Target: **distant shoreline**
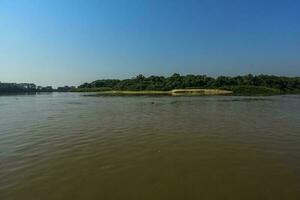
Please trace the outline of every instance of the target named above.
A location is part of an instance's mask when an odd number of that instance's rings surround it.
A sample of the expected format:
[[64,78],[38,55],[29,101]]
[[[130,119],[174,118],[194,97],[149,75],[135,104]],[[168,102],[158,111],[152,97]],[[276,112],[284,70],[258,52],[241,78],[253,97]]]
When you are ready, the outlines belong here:
[[165,91],[153,91],[148,90],[136,91],[128,91],[130,90],[124,91],[113,90],[109,91],[104,91],[98,92],[94,95],[91,96],[99,96],[108,95],[115,96],[130,95],[134,96],[145,95],[159,95],[178,96],[188,96],[207,95],[224,95],[233,94],[233,92],[228,90],[214,89],[173,89],[175,90]]
[[116,96],[123,96],[128,95],[132,96],[151,95],[179,96],[197,96],[220,95],[243,96],[268,96],[273,95],[296,94],[300,94],[298,91],[292,92],[284,92],[280,90],[272,88],[256,86],[239,86],[235,87],[211,88],[204,88],[182,89],[177,89],[164,91],[160,90],[110,90],[99,88],[77,88],[69,92],[90,93],[94,93],[86,96],[103,96],[107,95]]
[[252,96],[263,95],[298,94],[300,94],[300,77],[288,77],[268,75],[255,75],[250,74],[242,76],[228,77],[230,76],[220,76],[216,78],[203,75],[182,75],[175,73],[173,75],[168,77],[160,76],[150,76],[146,77],[141,74],[133,78],[120,80],[121,79],[102,79],[76,86],[65,86],[55,89],[50,86],[43,87],[30,83],[4,83],[0,82],[0,94],[11,93],[16,93],[53,92],[98,92],[103,95],[178,95],[229,95],[227,94]]

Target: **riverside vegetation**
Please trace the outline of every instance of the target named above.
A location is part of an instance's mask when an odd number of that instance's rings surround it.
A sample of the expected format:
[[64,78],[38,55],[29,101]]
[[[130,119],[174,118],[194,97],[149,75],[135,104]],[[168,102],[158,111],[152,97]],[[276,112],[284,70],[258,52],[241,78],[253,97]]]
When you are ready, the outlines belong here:
[[169,77],[157,76],[151,76],[147,77],[140,75],[134,78],[121,80],[117,79],[104,79],[82,84],[77,88],[70,91],[76,92],[99,92],[102,94],[158,94],[172,93],[172,90],[179,89],[185,89],[186,93],[190,94],[189,89],[206,89],[207,93],[213,89],[218,89],[214,91],[218,94],[226,94],[222,91],[230,91],[235,95],[263,95],[286,94],[293,94],[300,93],[300,77],[290,77],[263,75],[259,75],[255,76],[250,74],[249,75],[232,77],[222,76],[215,78],[204,75],[188,75],[182,76],[176,73]]
[[[300,94],[300,77],[289,77],[266,75],[259,75],[255,76],[250,74],[249,75],[232,77],[222,76],[215,78],[204,75],[188,75],[182,76],[176,73],[169,77],[159,76],[151,76],[147,77],[140,75],[130,79],[118,80],[120,79],[107,79],[97,80],[90,83],[85,83],[77,87],[73,87],[65,86],[54,89],[50,86],[45,87],[37,86],[31,83],[0,83],[0,93],[25,93],[48,92],[98,92],[99,94],[130,95],[143,95],[147,94],[151,95],[168,94],[216,94],[252,95],[263,95],[286,94]],[[177,89],[182,89],[181,91],[173,92]],[[197,90],[190,90],[192,89],[199,89]]]

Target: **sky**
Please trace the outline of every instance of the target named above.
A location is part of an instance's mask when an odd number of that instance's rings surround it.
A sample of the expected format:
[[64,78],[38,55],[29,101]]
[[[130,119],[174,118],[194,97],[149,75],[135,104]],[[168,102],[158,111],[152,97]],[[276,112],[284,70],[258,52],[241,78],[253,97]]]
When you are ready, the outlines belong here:
[[231,76],[249,74],[268,74],[288,76],[300,76],[300,0],[117,0],[0,0],[0,82],[30,82],[45,86],[77,85],[99,79],[108,78],[130,78],[139,74],[168,76],[174,73],[187,74],[204,74],[215,77],[221,75]]

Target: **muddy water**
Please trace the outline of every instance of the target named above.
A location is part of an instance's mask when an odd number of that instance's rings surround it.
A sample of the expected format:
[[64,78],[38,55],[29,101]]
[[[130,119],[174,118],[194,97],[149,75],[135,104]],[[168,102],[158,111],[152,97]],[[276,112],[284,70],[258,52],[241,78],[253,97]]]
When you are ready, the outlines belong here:
[[146,199],[226,199],[230,200],[239,199],[300,199],[300,96],[244,97],[223,97],[219,96],[201,97],[88,97],[81,94],[54,93],[43,95],[13,96],[0,96],[0,199],[8,200],[13,199],[62,199],[66,200],[87,199]]

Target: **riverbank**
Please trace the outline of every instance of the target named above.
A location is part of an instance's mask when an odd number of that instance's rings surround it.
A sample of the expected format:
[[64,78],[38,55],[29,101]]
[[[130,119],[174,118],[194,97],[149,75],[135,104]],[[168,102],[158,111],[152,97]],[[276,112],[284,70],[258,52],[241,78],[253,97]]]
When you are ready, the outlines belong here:
[[93,96],[96,95],[97,96],[108,95],[117,95],[115,96],[130,95],[138,96],[141,95],[161,95],[180,96],[186,96],[205,95],[226,95],[233,94],[233,92],[228,90],[214,89],[174,89],[176,90],[166,91],[152,91],[148,90],[136,91],[120,91],[116,90],[104,91],[99,91],[95,94],[94,93]]
[[176,89],[167,91],[155,90],[114,90],[106,88],[78,88],[70,92],[76,92],[93,93],[92,96],[114,95],[118,96],[125,95],[157,95],[180,96],[190,96],[213,95],[222,95],[245,96],[262,96],[281,95],[296,94],[300,94],[300,91],[296,90],[292,91],[287,90],[281,90],[273,88],[264,87],[258,86],[235,86],[231,87],[226,87],[211,89],[203,89],[205,88],[197,89]]

